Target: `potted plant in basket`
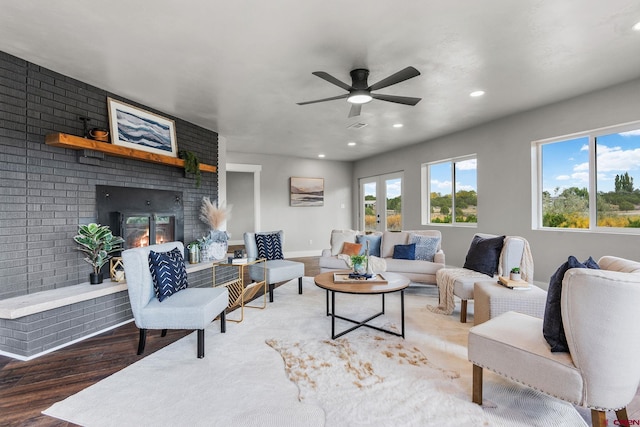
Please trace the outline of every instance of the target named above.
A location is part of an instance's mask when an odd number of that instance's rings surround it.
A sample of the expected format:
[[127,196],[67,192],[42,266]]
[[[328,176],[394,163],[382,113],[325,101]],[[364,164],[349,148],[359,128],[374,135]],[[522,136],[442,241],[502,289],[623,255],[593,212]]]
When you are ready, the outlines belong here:
[[100,270],[107,261],[112,257],[111,253],[119,251],[124,240],[118,236],[114,236],[108,226],[93,223],[85,225],[79,225],[78,233],[73,240],[81,246],[77,249],[87,254],[83,260],[93,266],[93,273],[90,273],[90,284],[99,284],[103,282],[103,274]]
[[521,280],[521,271],[519,267],[515,267],[511,269],[510,274],[510,280],[519,281]]

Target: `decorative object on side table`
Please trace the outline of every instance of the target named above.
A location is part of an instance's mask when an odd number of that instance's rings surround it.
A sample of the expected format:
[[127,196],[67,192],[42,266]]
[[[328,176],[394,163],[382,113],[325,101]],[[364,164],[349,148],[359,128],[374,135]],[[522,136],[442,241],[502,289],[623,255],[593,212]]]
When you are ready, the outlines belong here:
[[521,280],[521,272],[519,267],[515,267],[511,269],[510,274],[510,280],[517,281]]
[[201,250],[201,260],[205,261],[220,260],[225,258],[227,253],[229,236],[226,231],[219,229],[230,217],[231,206],[225,206],[223,202],[220,205],[212,203],[209,197],[203,197],[200,213],[200,219],[205,223],[209,225],[211,229],[208,236],[199,239]]
[[111,253],[121,250],[121,246],[124,241],[121,237],[113,235],[109,227],[95,223],[91,223],[86,225],[79,225],[78,234],[74,237],[74,241],[80,245],[78,249],[86,254],[84,261],[93,266],[93,273],[90,274],[90,284],[99,284],[103,282],[103,274],[99,271],[107,262],[112,257]]

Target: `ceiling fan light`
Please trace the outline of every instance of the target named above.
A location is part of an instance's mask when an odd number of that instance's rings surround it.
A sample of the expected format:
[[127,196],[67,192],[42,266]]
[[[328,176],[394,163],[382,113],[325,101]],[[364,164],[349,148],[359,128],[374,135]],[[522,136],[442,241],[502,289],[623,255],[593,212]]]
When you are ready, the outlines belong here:
[[347,99],[347,101],[353,104],[362,104],[370,102],[372,99],[371,95],[366,91],[355,91],[351,93],[351,94]]

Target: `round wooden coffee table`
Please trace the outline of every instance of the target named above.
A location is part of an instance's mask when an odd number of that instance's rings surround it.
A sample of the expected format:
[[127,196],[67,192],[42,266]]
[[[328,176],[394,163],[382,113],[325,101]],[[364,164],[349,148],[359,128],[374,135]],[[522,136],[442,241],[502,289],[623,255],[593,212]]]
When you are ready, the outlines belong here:
[[[332,339],[335,339],[358,328],[363,326],[394,335],[404,337],[405,333],[404,304],[404,291],[408,286],[410,282],[407,278],[398,274],[386,272],[380,274],[387,283],[365,281],[354,283],[336,283],[334,280],[334,274],[348,274],[349,271],[333,271],[320,274],[314,277],[314,281],[317,286],[326,290],[326,298],[327,316],[331,316],[331,331]],[[336,314],[335,303],[335,293],[367,295],[377,294],[381,295],[381,311],[364,320],[360,321],[344,317]],[[385,314],[385,294],[400,291],[401,315],[401,333],[385,329],[369,324],[370,321],[384,314]],[[348,329],[337,334],[335,332],[335,319],[340,319],[357,324]]]

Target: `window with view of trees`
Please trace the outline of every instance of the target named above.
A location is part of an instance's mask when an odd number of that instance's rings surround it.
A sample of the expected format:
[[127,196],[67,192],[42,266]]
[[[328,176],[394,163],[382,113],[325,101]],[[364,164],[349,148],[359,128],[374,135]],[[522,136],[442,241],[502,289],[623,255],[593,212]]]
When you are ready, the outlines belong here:
[[423,174],[426,191],[423,191],[423,224],[477,224],[477,160],[475,156],[466,156],[461,158],[424,164],[423,169]]
[[627,125],[593,131],[570,139],[559,139],[537,143],[535,152],[538,157],[538,213],[537,226],[545,228],[594,229],[640,229],[640,189],[634,185],[634,177],[637,185],[640,174],[640,123]]

